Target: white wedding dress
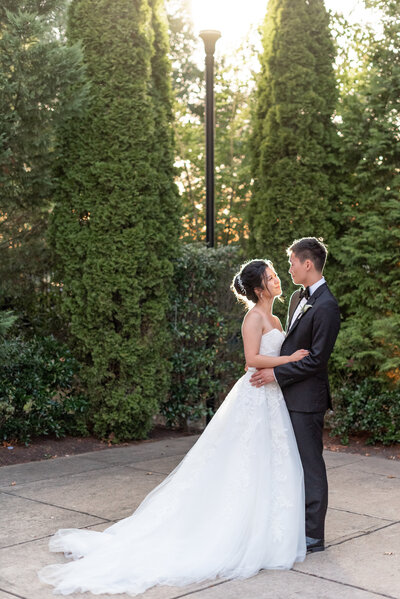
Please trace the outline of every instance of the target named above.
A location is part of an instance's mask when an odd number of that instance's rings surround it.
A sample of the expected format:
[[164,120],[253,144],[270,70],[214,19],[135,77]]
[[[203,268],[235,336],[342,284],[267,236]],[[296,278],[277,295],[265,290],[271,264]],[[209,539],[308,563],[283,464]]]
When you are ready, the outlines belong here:
[[[257,389],[248,382],[254,369],[250,369],[234,386],[196,443],[170,475],[149,494],[133,514],[102,532],[73,529],[60,529],[50,541],[50,550],[63,552],[76,561],[44,567],[39,573],[40,580],[55,586],[55,593],[66,594],[77,592],[138,594],[155,585],[181,586],[217,577],[229,579],[250,577],[262,569],[289,569],[297,561],[302,561],[306,554],[304,508],[303,472],[290,420],[280,388],[276,382]],[[262,336],[260,354],[278,356],[285,334],[274,328]]]

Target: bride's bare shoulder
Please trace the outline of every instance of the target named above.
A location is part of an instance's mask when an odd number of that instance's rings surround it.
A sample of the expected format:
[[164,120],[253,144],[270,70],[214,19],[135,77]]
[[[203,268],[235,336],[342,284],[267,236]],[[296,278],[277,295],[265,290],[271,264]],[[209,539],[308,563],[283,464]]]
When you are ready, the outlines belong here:
[[283,331],[283,328],[280,320],[279,317],[278,317],[274,315],[273,317],[276,325],[276,328],[280,330],[281,331]]
[[248,311],[243,320],[242,325],[242,329],[245,328],[251,327],[251,328],[255,327],[259,327],[262,326],[263,321],[263,317],[259,311],[253,308]]

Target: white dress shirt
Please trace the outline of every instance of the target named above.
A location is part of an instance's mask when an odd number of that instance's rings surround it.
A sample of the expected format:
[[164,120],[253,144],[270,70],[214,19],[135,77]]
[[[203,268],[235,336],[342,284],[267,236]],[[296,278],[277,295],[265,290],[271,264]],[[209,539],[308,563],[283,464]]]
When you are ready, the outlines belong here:
[[[290,323],[288,329],[289,330],[299,315],[303,307],[307,302],[307,298],[303,297],[299,303],[293,315]],[[314,292],[322,285],[325,283],[325,279],[323,276],[321,279],[309,287],[309,290],[310,298]]]

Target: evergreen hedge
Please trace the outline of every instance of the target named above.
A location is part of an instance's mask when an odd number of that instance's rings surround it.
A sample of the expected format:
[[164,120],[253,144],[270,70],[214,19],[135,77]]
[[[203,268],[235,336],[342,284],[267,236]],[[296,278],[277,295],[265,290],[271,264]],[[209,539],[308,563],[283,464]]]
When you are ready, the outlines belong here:
[[233,383],[244,374],[244,359],[241,335],[241,324],[244,313],[243,305],[239,304],[230,288],[231,281],[240,266],[240,257],[237,247],[229,246],[212,249],[199,244],[183,245],[180,256],[175,262],[174,284],[171,296],[171,310],[169,318],[173,339],[172,371],[171,386],[168,396],[161,404],[160,411],[169,426],[178,426],[185,429],[195,422],[212,413],[212,408],[216,409],[227,394]]
[[0,340],[0,359],[2,366],[0,373],[0,440],[29,443],[33,437],[52,434],[59,438],[68,434],[77,435],[88,435],[87,425],[88,402],[84,395],[78,390],[76,378],[79,372],[79,364],[66,346],[50,336],[45,338],[35,337],[28,340],[18,336]]
[[171,342],[165,315],[168,309],[168,292],[173,271],[171,259],[176,250],[179,232],[179,203],[173,181],[173,141],[171,129],[171,93],[168,81],[169,66],[165,56],[168,47],[164,20],[160,14],[160,2],[143,0],[74,0],[70,6],[68,32],[70,43],[81,41],[90,89],[90,102],[84,118],[69,122],[59,133],[64,145],[59,165],[60,183],[52,221],[51,238],[57,260],[56,280],[62,283],[62,307],[65,318],[70,322],[70,332],[76,352],[83,364],[82,375],[90,399],[95,434],[115,440],[144,438],[150,428],[160,400],[165,397],[169,387]]
[[331,428],[331,434],[340,436],[343,443],[348,443],[350,433],[368,433],[368,443],[372,444],[379,442],[388,445],[395,443],[400,443],[400,391],[398,387],[393,389],[383,388],[379,380],[367,378],[360,382],[353,384],[348,383],[336,388],[333,392],[334,412],[329,415],[328,423]]

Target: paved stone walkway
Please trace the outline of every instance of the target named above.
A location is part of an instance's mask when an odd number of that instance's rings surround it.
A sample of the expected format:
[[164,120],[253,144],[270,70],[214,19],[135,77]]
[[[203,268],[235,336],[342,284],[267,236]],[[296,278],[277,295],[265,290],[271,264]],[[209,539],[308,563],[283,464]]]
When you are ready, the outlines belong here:
[[[52,460],[0,468],[0,599],[49,599],[54,596],[50,587],[41,584],[36,573],[44,565],[64,560],[62,555],[48,553],[48,538],[58,529],[77,527],[102,530],[114,522],[131,514],[148,492],[156,486],[179,462],[198,437],[192,436],[100,451]],[[186,597],[201,599],[374,599],[383,598],[400,599],[400,463],[389,460],[328,451],[325,455],[328,468],[330,498],[327,522],[327,551],[307,556],[306,560],[289,571],[263,571],[253,578],[243,581],[210,581],[184,588],[156,587],[139,596],[143,599],[175,599]],[[126,599],[127,595],[96,595],[101,598]],[[95,597],[88,593],[71,595],[71,599]]]

